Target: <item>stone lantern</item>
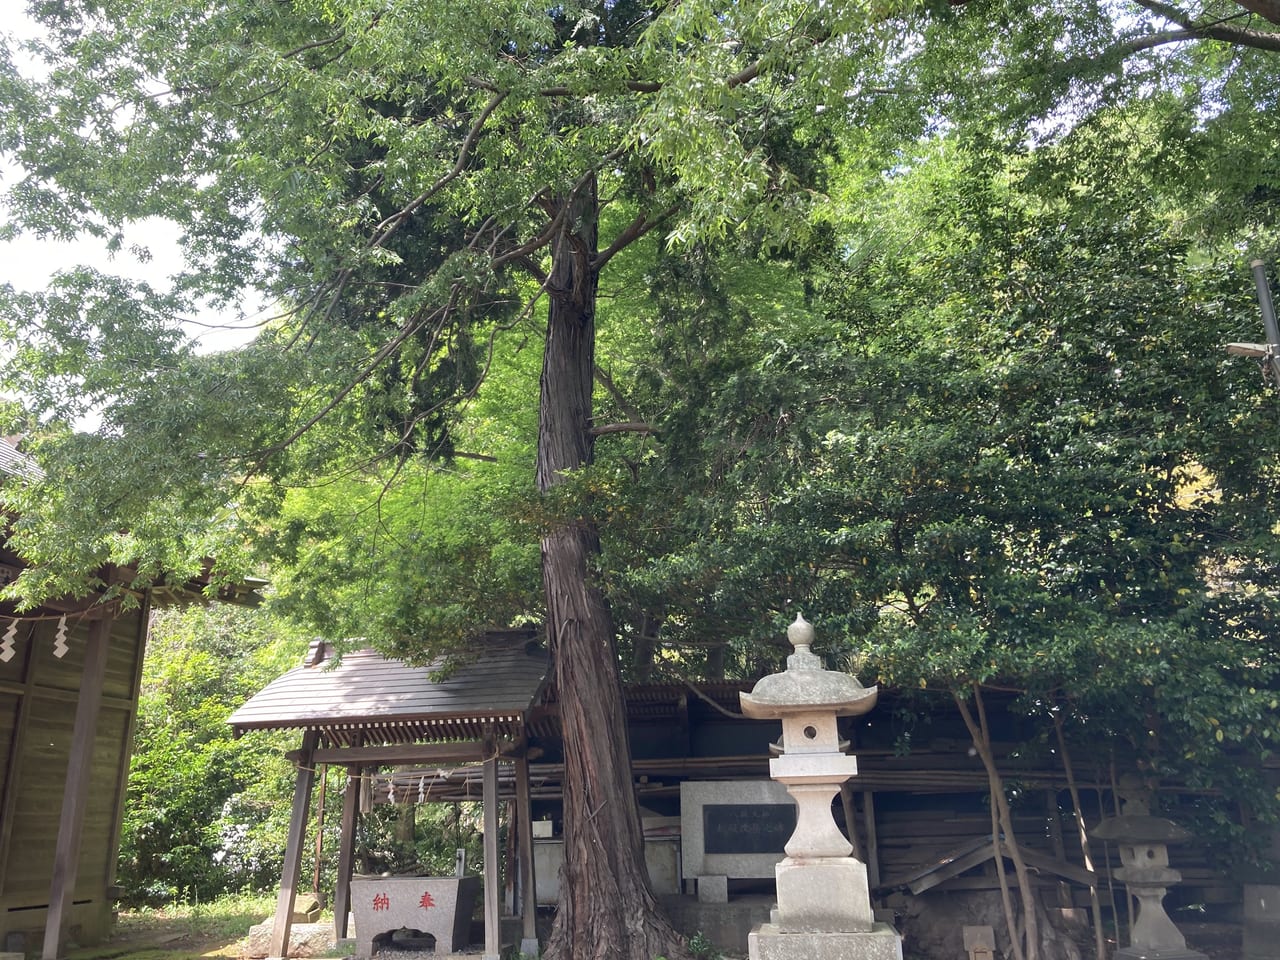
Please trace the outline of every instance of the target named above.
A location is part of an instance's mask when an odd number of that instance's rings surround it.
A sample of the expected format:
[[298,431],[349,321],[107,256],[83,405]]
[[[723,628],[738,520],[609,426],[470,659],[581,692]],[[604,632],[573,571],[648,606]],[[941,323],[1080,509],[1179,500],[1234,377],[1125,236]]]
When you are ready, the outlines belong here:
[[794,649],[783,672],[762,678],[750,693],[740,694],[742,713],[756,719],[782,720],[781,754],[770,760],[770,777],[784,784],[798,806],[796,827],[775,870],[778,903],[771,923],[759,925],[749,936],[750,960],[779,960],[802,957],[817,960],[901,960],[901,939],[891,925],[874,922],[865,864],[852,857],[852,846],[835,824],[831,803],[843,782],[858,772],[856,758],[845,754],[838,736],[837,717],[863,715],[876,704],[877,688],[863,688],[853,676],[824,669],[821,659],[810,651],[814,630],[799,615],[786,633]]
[[1116,951],[1115,956],[1121,960],[1207,960],[1207,955],[1187,948],[1185,939],[1166,912],[1162,902],[1168,888],[1181,880],[1181,874],[1169,866],[1168,844],[1190,839],[1190,833],[1170,820],[1145,814],[1124,814],[1104,820],[1094,831],[1092,836],[1118,844],[1122,866],[1112,872],[1139,901],[1138,912],[1130,933],[1130,945]]

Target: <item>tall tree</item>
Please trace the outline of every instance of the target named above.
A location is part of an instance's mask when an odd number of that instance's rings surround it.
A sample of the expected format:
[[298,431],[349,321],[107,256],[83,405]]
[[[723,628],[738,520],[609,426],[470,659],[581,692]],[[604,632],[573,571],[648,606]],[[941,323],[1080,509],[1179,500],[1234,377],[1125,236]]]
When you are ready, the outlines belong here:
[[[19,591],[29,595],[80,589],[92,564],[127,558],[140,564],[140,579],[179,575],[210,554],[232,576],[247,523],[275,509],[285,485],[317,471],[355,471],[453,453],[458,406],[476,393],[492,341],[547,304],[538,429],[537,486],[547,493],[592,461],[595,312],[602,269],[632,243],[659,226],[680,239],[769,227],[795,219],[793,181],[775,156],[822,100],[840,100],[825,84],[843,56],[824,42],[860,21],[861,10],[813,11],[805,5],[589,3],[542,7],[482,0],[461,4],[231,0],[217,4],[138,2],[34,5],[50,36],[33,47],[48,71],[36,80],[4,77],[9,111],[2,141],[27,171],[7,195],[16,219],[44,236],[94,232],[119,245],[129,221],[160,214],[181,224],[190,267],[165,294],[83,270],[61,275],[44,294],[7,294],[8,339],[22,345],[8,382],[23,392],[50,479],[17,495],[14,538],[35,563]],[[545,605],[566,746],[566,866],[551,955],[647,958],[682,952],[648,888],[624,732],[611,615],[588,570],[599,545],[590,520],[551,515],[541,539]],[[248,285],[268,293],[286,315],[251,346],[232,355],[198,356],[173,323],[202,298],[226,304]],[[72,432],[71,423],[90,412],[103,422],[95,434]],[[602,222],[605,208],[627,213]]]

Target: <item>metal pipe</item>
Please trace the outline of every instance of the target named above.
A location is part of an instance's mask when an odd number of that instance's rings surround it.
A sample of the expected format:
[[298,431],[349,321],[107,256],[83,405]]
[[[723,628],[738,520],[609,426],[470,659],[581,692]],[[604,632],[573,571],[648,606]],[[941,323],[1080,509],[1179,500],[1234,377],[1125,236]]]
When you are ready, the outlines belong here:
[[1278,326],[1265,266],[1263,260],[1255,260],[1250,263],[1255,282],[1257,296],[1263,317],[1266,341],[1266,354],[1263,360],[1273,384],[1280,385],[1280,326]]
[[1264,262],[1259,259],[1251,262],[1251,268],[1255,281],[1258,300],[1262,311],[1267,344],[1274,347],[1280,346],[1280,327],[1278,327]]

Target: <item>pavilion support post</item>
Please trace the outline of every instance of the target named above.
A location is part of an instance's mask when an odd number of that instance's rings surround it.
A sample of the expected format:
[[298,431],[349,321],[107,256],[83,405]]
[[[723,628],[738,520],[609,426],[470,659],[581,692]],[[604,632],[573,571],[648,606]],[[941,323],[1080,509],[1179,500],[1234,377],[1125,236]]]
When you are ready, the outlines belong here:
[[351,902],[350,884],[354,866],[362,768],[358,764],[348,767],[348,778],[343,800],[338,868],[335,887],[334,906],[335,936],[339,941],[349,937],[348,925]]
[[484,874],[483,881],[485,933],[484,960],[498,960],[501,951],[500,934],[500,865],[498,845],[498,759],[495,751],[494,755],[484,761],[482,786]]
[[302,859],[312,791],[315,777],[314,754],[320,735],[318,730],[310,729],[305,732],[297,762],[297,775],[289,830],[287,838],[281,882],[272,929],[269,956],[273,958],[284,958],[288,956],[294,902],[302,869]]
[[77,878],[81,848],[80,842],[88,800],[96,729],[104,685],[111,617],[104,617],[91,622],[88,629],[79,695],[74,722],[57,839],[42,953],[43,960],[56,960],[61,951],[63,928],[67,924]]
[[527,756],[522,754],[515,759],[516,791],[516,823],[520,877],[522,936],[519,953],[532,957],[537,956],[540,952],[536,929],[536,883],[533,854],[529,769]]

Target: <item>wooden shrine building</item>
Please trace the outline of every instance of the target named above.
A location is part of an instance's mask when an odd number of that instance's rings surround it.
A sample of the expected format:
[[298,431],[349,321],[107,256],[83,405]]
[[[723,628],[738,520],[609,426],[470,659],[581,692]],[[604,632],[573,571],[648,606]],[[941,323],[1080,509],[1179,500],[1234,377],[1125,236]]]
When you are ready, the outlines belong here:
[[[116,862],[147,628],[149,600],[123,615],[113,606],[95,606],[90,598],[86,604],[49,604],[13,617],[0,607],[0,720],[0,950],[23,952],[42,947],[44,958],[59,957],[65,938],[83,944],[96,942],[108,934],[114,907]],[[18,559],[0,549],[0,566],[12,575]]]
[[499,763],[509,763],[515,768],[506,797],[514,793],[522,875],[523,946],[536,954],[534,887],[526,724],[546,685],[548,658],[529,630],[486,634],[477,641],[476,659],[436,679],[442,664],[417,668],[366,649],[334,658],[324,642],[313,643],[305,664],[277,678],[228,718],[237,734],[256,729],[301,729],[301,748],[291,755],[298,769],[282,876],[269,951],[270,957],[288,956],[294,898],[297,894],[313,784],[319,765],[341,765],[349,772],[343,803],[338,873],[334,896],[335,936],[345,939],[351,903],[360,779],[381,766],[471,766],[481,768],[484,848],[483,898],[485,957],[496,958],[500,955]]
[[[268,685],[229,719],[235,730],[297,729],[302,735],[291,825],[269,956],[287,956],[291,910],[298,887],[312,786],[321,763],[342,765],[379,800],[449,802],[482,799],[484,820],[484,955],[500,955],[502,893],[520,918],[522,953],[536,949],[535,909],[555,905],[563,851],[559,827],[564,770],[557,691],[547,678],[549,660],[532,632],[507,631],[483,637],[475,660],[442,677],[365,650],[333,659],[324,644],[314,644],[306,664]],[[703,933],[722,950],[744,952],[750,924],[766,919],[773,899],[772,874],[705,868],[714,818],[778,801],[768,794],[770,747],[779,735],[777,722],[752,720],[739,713],[738,695],[750,681],[630,684],[624,690],[634,785],[639,800],[650,881],[677,930]],[[897,913],[908,935],[914,919],[948,898],[999,895],[993,840],[986,773],[956,715],[900,709],[892,691],[883,691],[876,711],[840,723],[858,758],[859,774],[844,785],[834,811],[868,872],[876,908]],[[1019,786],[1014,828],[1038,896],[1055,911],[1083,909],[1099,893],[1109,917],[1125,915],[1124,890],[1111,880],[1114,851],[1100,849],[1103,870],[1090,870],[1081,854],[1068,782],[1073,780],[1090,828],[1114,810],[1112,758],[1102,752],[1080,759],[1068,774],[1054,752],[1029,752],[1031,722],[994,694],[988,698],[993,746],[1002,775]],[[1177,854],[1184,881],[1176,892],[1189,903],[1238,904],[1240,892],[1197,844],[1187,844]],[[342,838],[334,906],[337,937],[346,937],[360,791],[349,788],[343,799]],[[506,878],[498,845],[498,808],[513,801],[515,841],[506,842]],[[1171,783],[1163,789],[1171,804],[1196,801],[1197,792]],[[958,925],[954,942],[937,955],[964,955]]]
[[[109,934],[116,902],[116,865],[150,609],[154,601],[197,598],[206,583],[192,583],[133,595],[134,604],[126,608],[118,598],[104,603],[102,593],[48,602],[20,613],[11,603],[0,604],[0,952],[30,953],[38,949],[45,960],[60,957],[67,943],[94,944]],[[38,468],[6,441],[0,440],[0,482],[20,482],[24,476],[38,476]],[[25,567],[24,560],[0,542],[0,583],[11,583]],[[97,572],[104,585],[126,588],[137,577],[134,570],[113,566]]]

